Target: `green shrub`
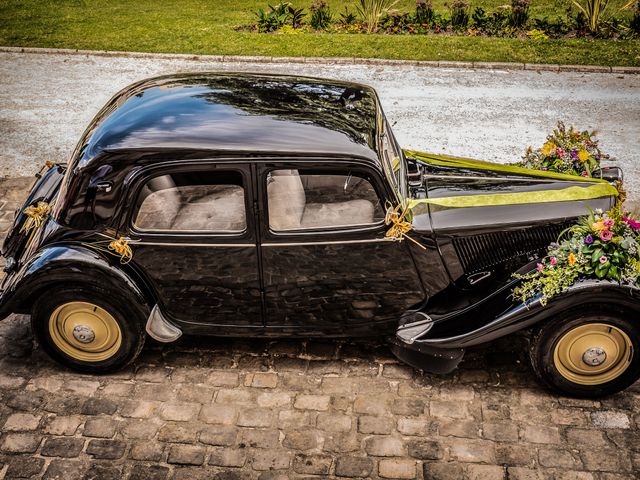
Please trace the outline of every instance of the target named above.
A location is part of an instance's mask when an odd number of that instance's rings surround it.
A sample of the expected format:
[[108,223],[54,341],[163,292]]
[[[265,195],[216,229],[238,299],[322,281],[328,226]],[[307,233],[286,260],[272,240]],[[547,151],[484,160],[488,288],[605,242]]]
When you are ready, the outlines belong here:
[[640,35],[640,0],[637,0],[635,4],[633,15],[629,22],[629,29],[636,35]]
[[455,0],[451,5],[450,9],[451,11],[451,25],[454,30],[463,30],[467,28],[469,24],[470,17],[469,12],[469,4],[464,0]]
[[269,10],[265,12],[262,8],[255,12],[255,13],[258,18],[257,23],[258,31],[262,33],[273,32],[284,26],[289,18],[289,14],[288,7],[291,5],[288,3],[281,3],[274,6],[268,5]]
[[435,14],[431,0],[416,0],[416,10],[414,18],[415,23],[424,25],[428,24],[432,24],[434,22]]
[[367,28],[367,33],[374,33],[377,29],[382,18],[397,2],[397,0],[360,0],[356,7],[358,13],[362,16]]
[[316,30],[325,30],[331,25],[332,19],[332,13],[329,7],[324,0],[317,0],[313,2],[310,8],[311,14],[310,25]]
[[297,9],[291,5],[288,5],[288,12],[289,18],[291,25],[294,29],[302,27],[303,22],[303,18],[307,15],[304,12],[304,8]]
[[592,33],[598,33],[602,23],[609,1],[610,0],[580,0],[582,1],[572,0],[573,4],[584,14],[587,20],[587,24],[588,30]]
[[355,24],[357,17],[355,13],[349,11],[347,7],[345,5],[345,11],[339,15],[339,24],[346,27]]
[[527,23],[529,16],[529,10],[530,0],[512,0],[511,5],[511,10],[509,18],[509,23],[511,27],[518,28],[523,28]]

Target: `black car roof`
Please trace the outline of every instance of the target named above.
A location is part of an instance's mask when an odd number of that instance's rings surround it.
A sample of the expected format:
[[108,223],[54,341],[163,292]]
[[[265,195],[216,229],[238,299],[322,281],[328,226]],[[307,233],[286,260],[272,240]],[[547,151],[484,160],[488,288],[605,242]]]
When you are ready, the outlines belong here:
[[193,73],[151,78],[132,85],[118,93],[99,113],[87,129],[72,159],[75,164],[85,166],[104,152],[128,150],[162,151],[166,149],[280,154],[287,153],[344,155],[361,157],[379,163],[376,142],[377,120],[380,113],[377,96],[372,88],[354,83],[303,77],[236,73]]

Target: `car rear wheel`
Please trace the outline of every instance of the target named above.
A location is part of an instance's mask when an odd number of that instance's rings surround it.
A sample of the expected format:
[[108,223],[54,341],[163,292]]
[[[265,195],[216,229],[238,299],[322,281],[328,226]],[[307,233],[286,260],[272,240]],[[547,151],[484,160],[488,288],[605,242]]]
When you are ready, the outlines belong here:
[[623,311],[583,308],[567,317],[554,319],[545,323],[534,333],[530,348],[530,358],[534,372],[541,383],[551,389],[566,395],[587,398],[595,398],[615,393],[627,388],[640,378],[640,329],[637,322],[632,321],[631,315]]
[[49,291],[37,302],[32,315],[32,327],[35,335],[43,349],[56,361],[69,368],[86,373],[104,373],[120,369],[134,360],[142,349],[145,339],[144,324],[145,318],[143,310],[119,298],[117,294],[94,288],[80,288],[76,289],[60,289]]

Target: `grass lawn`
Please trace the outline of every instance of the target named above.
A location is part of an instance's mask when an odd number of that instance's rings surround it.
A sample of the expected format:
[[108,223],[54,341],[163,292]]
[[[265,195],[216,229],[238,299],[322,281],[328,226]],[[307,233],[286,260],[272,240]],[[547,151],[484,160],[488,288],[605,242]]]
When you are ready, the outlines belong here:
[[[0,45],[17,46],[202,54],[290,56],[357,57],[429,60],[493,61],[640,66],[640,40],[609,40],[575,39],[539,40],[431,35],[384,35],[310,33],[288,34],[261,34],[235,31],[232,27],[254,23],[256,9],[266,7],[267,1],[241,0],[183,0],[177,1],[135,0],[0,0]],[[563,15],[571,0],[532,0],[530,17]],[[472,7],[481,6],[488,10],[509,2],[505,0],[471,0]],[[342,12],[345,5],[356,5],[354,1],[328,1],[335,12]],[[415,0],[402,0],[394,7],[403,11],[414,10]],[[433,0],[436,10],[446,11],[446,0]],[[293,4],[308,9],[312,0],[294,0]],[[611,0],[610,10],[614,11],[626,0]]]

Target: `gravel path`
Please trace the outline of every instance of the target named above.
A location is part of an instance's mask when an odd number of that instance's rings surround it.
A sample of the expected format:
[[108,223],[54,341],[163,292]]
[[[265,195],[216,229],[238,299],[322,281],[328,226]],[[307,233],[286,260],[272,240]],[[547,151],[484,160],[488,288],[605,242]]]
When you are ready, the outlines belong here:
[[582,128],[599,129],[602,146],[619,160],[625,171],[631,197],[640,197],[640,75],[484,70],[415,67],[402,65],[383,66],[282,63],[228,63],[181,59],[109,57],[86,55],[0,53],[0,177],[31,175],[45,158],[66,159],[86,125],[101,106],[118,90],[139,79],[156,75],[182,71],[253,71],[310,75],[364,82],[376,88],[402,147],[469,156],[499,162],[517,161],[528,144],[540,146],[559,119]]

